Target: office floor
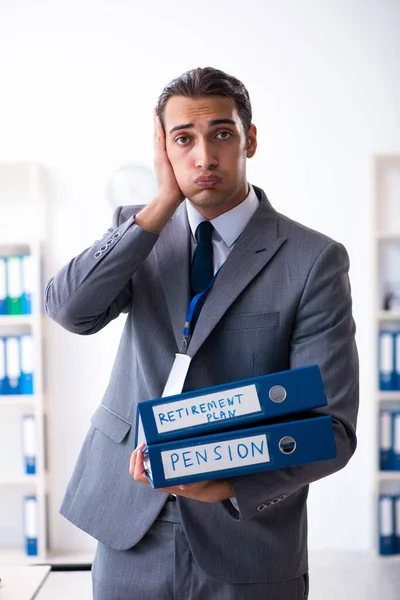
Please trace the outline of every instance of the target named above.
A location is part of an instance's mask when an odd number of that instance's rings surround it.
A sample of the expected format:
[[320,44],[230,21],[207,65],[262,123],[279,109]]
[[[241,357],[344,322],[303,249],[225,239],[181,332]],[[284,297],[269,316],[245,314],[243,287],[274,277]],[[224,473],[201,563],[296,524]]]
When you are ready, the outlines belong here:
[[[400,600],[400,557],[384,559],[380,559],[373,556],[353,553],[320,553],[310,555],[310,600]],[[44,586],[37,596],[37,600],[92,600],[90,571],[78,571],[76,572],[54,572],[50,574]]]

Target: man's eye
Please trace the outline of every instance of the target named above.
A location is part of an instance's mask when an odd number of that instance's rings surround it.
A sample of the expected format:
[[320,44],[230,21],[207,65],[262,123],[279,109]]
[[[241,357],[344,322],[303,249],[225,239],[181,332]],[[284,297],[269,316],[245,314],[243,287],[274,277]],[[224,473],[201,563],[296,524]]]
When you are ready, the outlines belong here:
[[228,131],[221,131],[223,132],[219,132],[216,137],[220,139],[227,139],[231,137],[232,137],[232,133]]
[[190,138],[187,136],[181,136],[177,138],[176,138],[175,142],[179,145],[185,145],[189,142]]

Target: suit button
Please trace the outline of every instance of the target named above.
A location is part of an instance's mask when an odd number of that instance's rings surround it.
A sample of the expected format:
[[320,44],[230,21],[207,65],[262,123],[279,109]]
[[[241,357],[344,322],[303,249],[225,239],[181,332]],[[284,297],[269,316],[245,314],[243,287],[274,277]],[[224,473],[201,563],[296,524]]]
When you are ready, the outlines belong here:
[[278,503],[280,500],[279,498],[274,498],[272,502],[274,504]]
[[284,494],[279,497],[279,501],[280,501],[284,500],[287,496]]
[[108,241],[107,239],[106,245],[109,246],[113,244],[114,242],[114,240],[113,239],[109,239]]
[[269,502],[268,500],[266,507],[268,508],[274,504],[274,503],[271,499]]
[[259,512],[263,511],[267,506],[264,504],[260,504],[259,506],[258,504],[257,511]]
[[101,251],[97,251],[94,256],[96,258],[98,258],[102,256],[102,252]]
[[100,251],[104,252],[107,248],[107,245],[103,245],[100,249]]
[[121,233],[120,235],[120,232],[116,232],[113,236],[113,238],[117,238],[120,237]]

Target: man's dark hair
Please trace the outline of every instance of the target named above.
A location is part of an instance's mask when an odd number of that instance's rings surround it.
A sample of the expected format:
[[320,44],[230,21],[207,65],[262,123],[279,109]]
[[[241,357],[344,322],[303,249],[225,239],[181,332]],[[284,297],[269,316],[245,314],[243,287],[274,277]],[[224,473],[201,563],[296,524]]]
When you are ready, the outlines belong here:
[[220,70],[210,67],[192,69],[184,73],[170,82],[164,89],[159,97],[157,106],[158,114],[164,127],[164,112],[167,101],[173,96],[181,96],[196,99],[206,96],[222,96],[230,98],[237,110],[245,131],[247,133],[252,123],[252,113],[251,104],[248,92],[246,88],[240,80]]

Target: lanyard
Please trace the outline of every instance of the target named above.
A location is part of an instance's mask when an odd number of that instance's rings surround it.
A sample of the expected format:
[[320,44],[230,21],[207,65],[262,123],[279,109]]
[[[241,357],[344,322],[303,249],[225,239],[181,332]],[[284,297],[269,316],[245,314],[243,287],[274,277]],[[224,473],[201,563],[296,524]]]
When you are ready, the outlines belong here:
[[222,266],[221,266],[214,275],[206,289],[195,296],[193,298],[190,303],[187,313],[183,333],[183,341],[182,346],[181,353],[186,354],[190,339],[191,333],[191,325],[196,307],[203,297],[209,292],[213,285]]

